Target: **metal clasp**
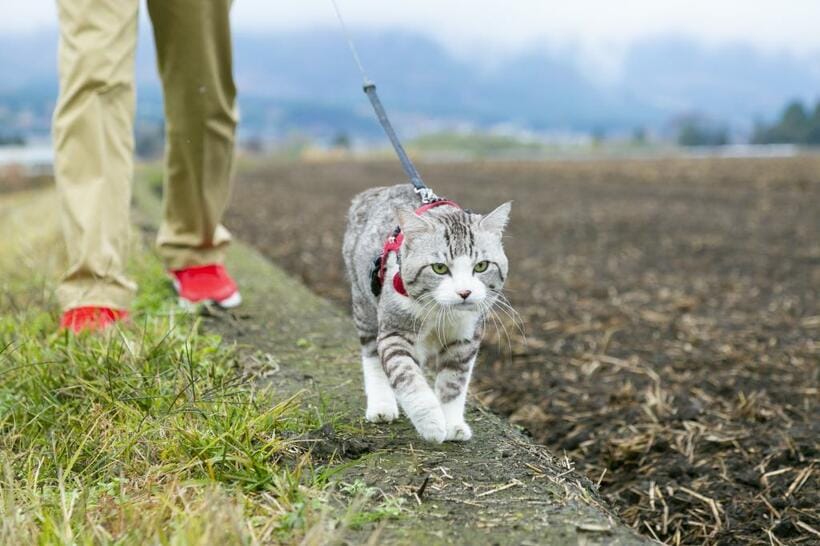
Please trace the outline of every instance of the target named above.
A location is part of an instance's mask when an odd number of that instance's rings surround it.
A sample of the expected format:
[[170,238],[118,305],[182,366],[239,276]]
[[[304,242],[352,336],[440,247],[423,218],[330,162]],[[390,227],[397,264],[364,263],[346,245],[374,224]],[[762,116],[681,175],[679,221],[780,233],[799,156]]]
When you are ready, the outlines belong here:
[[421,198],[422,203],[425,204],[431,203],[439,200],[438,196],[433,192],[433,190],[427,187],[421,188],[415,188],[415,191]]

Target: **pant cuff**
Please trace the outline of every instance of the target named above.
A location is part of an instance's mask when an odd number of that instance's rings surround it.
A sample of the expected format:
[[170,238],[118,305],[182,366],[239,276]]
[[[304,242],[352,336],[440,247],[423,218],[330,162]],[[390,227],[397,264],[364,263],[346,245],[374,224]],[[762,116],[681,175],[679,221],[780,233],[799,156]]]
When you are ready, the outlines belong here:
[[158,252],[162,258],[166,268],[170,270],[175,270],[189,267],[213,264],[221,264],[224,262],[227,244],[216,247],[204,249],[198,249],[187,247],[181,247],[169,245],[159,245]]
[[131,305],[134,296],[136,292],[136,284],[124,279],[119,282],[113,283],[101,279],[65,280],[57,287],[57,298],[63,310],[91,306],[118,309],[128,309]]

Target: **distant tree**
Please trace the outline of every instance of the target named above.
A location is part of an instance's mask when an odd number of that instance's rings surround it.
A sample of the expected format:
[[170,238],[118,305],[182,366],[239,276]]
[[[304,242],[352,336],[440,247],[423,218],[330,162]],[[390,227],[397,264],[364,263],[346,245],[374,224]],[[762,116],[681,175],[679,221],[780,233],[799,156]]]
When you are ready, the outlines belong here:
[[348,150],[351,148],[351,140],[349,136],[346,132],[339,132],[333,139],[331,143],[332,148]]
[[781,118],[777,131],[780,140],[787,142],[794,142],[799,143],[804,142],[810,130],[809,123],[809,118],[802,102],[798,101],[792,101],[786,108]]
[[0,146],[24,146],[26,143],[26,139],[22,135],[14,134],[8,135],[0,134]]
[[804,106],[801,101],[792,101],[786,108],[783,114],[781,124],[785,128],[794,131],[800,131],[806,127],[809,119]]
[[264,143],[260,137],[256,136],[251,137],[247,138],[241,142],[241,148],[245,151],[251,153],[258,154],[264,152]]
[[645,128],[641,126],[635,128],[632,133],[632,143],[636,145],[642,145],[646,144],[647,140],[647,132]]
[[785,107],[778,121],[772,125],[758,124],[755,129],[752,142],[760,144],[789,143],[793,144],[820,145],[820,102],[819,100],[810,116],[806,108],[801,101],[793,100]]
[[691,116],[684,119],[681,123],[678,132],[677,140],[679,145],[684,146],[721,146],[729,143],[727,128],[721,126],[717,126],[707,120],[695,116]]
[[606,138],[606,130],[602,127],[597,127],[592,130],[592,142],[595,146],[599,146],[605,142]]
[[809,128],[806,137],[806,143],[810,145],[820,145],[820,102],[819,100],[815,106],[812,116],[809,121]]

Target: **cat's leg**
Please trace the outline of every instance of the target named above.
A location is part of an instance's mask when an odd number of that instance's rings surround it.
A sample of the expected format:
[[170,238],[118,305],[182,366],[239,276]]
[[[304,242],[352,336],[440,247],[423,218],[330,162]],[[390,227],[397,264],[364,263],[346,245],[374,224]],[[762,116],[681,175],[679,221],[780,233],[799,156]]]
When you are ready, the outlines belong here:
[[360,340],[362,347],[362,362],[365,392],[367,401],[366,419],[371,422],[390,422],[398,418],[399,412],[395,395],[379,358],[377,350],[376,335],[366,335],[360,335]]
[[435,388],[446,420],[446,440],[463,441],[469,440],[472,436],[471,429],[464,419],[464,412],[467,390],[478,350],[480,341],[479,336],[471,339],[455,340],[445,345],[440,351],[438,357],[438,372],[436,377]]
[[445,417],[437,397],[425,379],[415,355],[415,334],[410,332],[388,331],[380,334],[378,341],[378,351],[384,371],[403,411],[411,421],[422,438],[428,441],[439,443],[444,441],[446,434]]
[[374,313],[368,311],[367,302],[354,291],[353,296],[353,320],[359,334],[359,340],[361,345],[362,365],[366,398],[366,419],[371,422],[389,422],[395,420],[399,413],[395,396],[379,359],[377,348],[377,320]]

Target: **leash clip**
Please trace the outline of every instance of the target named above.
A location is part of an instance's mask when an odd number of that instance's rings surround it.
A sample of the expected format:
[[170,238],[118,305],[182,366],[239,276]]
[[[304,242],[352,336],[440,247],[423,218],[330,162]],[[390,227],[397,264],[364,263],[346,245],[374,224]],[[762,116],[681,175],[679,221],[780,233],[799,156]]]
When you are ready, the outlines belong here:
[[414,190],[420,197],[423,204],[431,203],[439,200],[439,197],[428,187],[416,187]]

